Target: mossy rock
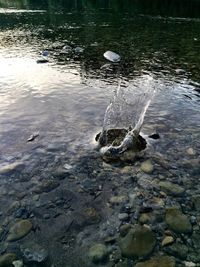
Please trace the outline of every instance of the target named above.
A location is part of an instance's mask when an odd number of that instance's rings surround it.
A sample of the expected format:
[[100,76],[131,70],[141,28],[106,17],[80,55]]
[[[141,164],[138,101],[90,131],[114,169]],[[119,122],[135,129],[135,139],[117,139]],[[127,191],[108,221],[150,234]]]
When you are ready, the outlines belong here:
[[122,256],[129,258],[135,259],[138,258],[144,258],[149,255],[150,255],[154,248],[156,244],[156,240],[155,235],[148,227],[136,225],[136,226],[129,230],[126,236],[121,238],[120,237],[119,244],[121,250]]
[[188,217],[184,214],[177,208],[175,207],[170,208],[166,209],[166,216],[165,218],[166,222],[170,229],[177,233],[191,233],[192,231],[192,226]]
[[16,260],[17,258],[17,256],[13,253],[7,253],[0,256],[0,267],[7,267],[12,266],[12,262]]

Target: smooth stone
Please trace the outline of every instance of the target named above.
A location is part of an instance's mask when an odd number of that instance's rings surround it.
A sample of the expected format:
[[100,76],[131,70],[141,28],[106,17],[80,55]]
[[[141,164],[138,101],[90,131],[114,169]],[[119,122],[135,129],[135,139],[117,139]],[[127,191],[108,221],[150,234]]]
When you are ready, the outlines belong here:
[[15,260],[17,261],[13,261],[12,264],[13,265],[15,266],[13,267],[23,267],[24,265],[23,266],[23,261],[19,260]]
[[188,148],[186,151],[186,153],[190,156],[194,156],[196,153],[194,149],[192,148]]
[[106,59],[112,62],[118,62],[122,59],[121,58],[117,53],[110,51],[106,51],[103,55]]
[[176,74],[181,75],[181,74],[185,74],[186,71],[183,69],[175,69]]
[[100,215],[99,214],[96,209],[92,207],[89,207],[84,210],[84,215],[86,220],[88,224],[93,224],[98,223],[101,219]]
[[187,261],[184,261],[185,267],[195,267],[197,265],[195,263]]
[[185,189],[177,184],[172,183],[167,181],[162,181],[158,183],[159,186],[162,191],[166,192],[166,193],[171,195],[178,196],[182,195],[184,193]]
[[121,238],[122,237],[126,236],[128,232],[131,228],[131,224],[125,224],[121,226],[119,230],[120,234]]
[[140,215],[139,222],[143,224],[147,224],[151,219],[151,217],[149,213],[143,213]]
[[39,185],[34,191],[37,193],[43,193],[43,192],[47,193],[53,190],[59,186],[61,184],[58,181],[54,180],[45,180],[47,181],[43,181],[42,184]]
[[120,238],[119,243],[119,247],[120,245],[121,252],[124,257],[131,258],[136,259],[134,258],[144,257],[148,256],[153,250],[156,244],[156,240],[155,235],[151,230],[150,228],[143,226],[136,225],[131,229],[130,229],[125,237]]
[[7,253],[0,256],[0,267],[6,267],[12,265],[12,262],[17,259],[17,256],[13,253]]
[[175,259],[173,257],[165,256],[156,256],[158,257],[154,257],[149,260],[142,262],[137,263],[134,267],[175,267]]
[[15,241],[24,237],[25,236],[31,231],[32,227],[32,223],[28,220],[21,220],[16,223],[10,228],[9,233],[7,239],[9,241]]
[[119,220],[124,221],[128,219],[129,217],[130,216],[126,213],[120,213],[118,216]]
[[200,211],[200,195],[194,195],[192,198],[192,202],[193,200],[195,210]]
[[7,174],[17,169],[18,168],[23,166],[23,163],[21,162],[13,162],[15,163],[11,163],[0,167],[0,174]]
[[170,208],[166,209],[166,214],[165,218],[166,222],[170,229],[177,233],[191,233],[192,231],[192,226],[188,217],[184,214],[178,209],[175,207]]
[[153,164],[152,163],[150,160],[146,160],[148,161],[144,161],[141,165],[140,168],[144,173],[151,174],[153,172],[154,168]]
[[127,197],[123,195],[119,196],[114,196],[110,198],[110,203],[115,204],[119,204],[127,201]]
[[166,246],[173,243],[174,242],[174,238],[171,236],[167,236],[163,239],[162,244],[162,246]]
[[180,260],[185,260],[187,257],[188,251],[188,247],[186,245],[179,243],[175,243],[171,245],[165,248],[167,249],[165,251],[168,253],[166,254],[174,255],[172,256],[182,259]]
[[92,262],[97,263],[103,262],[107,259],[108,255],[108,251],[106,246],[102,244],[96,244],[92,246],[89,250],[89,256],[92,261]]
[[36,243],[31,242],[26,244],[25,244],[20,247],[21,251],[23,255],[26,260],[26,261],[31,262],[36,262],[40,263],[46,261],[48,257],[48,251],[40,245]]

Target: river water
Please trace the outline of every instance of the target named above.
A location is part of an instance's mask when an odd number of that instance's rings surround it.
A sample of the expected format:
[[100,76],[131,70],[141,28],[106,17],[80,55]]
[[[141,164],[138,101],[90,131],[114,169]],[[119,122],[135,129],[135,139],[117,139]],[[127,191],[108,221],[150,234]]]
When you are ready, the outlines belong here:
[[[134,266],[139,260],[137,256],[130,259],[122,258],[118,243],[119,229],[123,224],[141,224],[140,215],[147,212],[154,218],[146,222],[156,234],[157,244],[150,256],[164,254],[174,256],[177,266],[188,266],[187,261],[199,265],[200,244],[195,241],[200,234],[199,191],[200,165],[200,40],[200,4],[196,1],[156,1],[153,6],[147,1],[124,1],[122,5],[119,1],[58,1],[54,4],[50,1],[0,1],[0,195],[1,211],[0,215],[1,239],[0,254],[14,252],[20,260],[24,261],[25,266],[41,266],[23,256],[21,245],[31,248],[30,240],[41,245],[48,253],[48,258],[42,266],[71,267],[76,266],[95,266],[89,251],[95,243],[105,244],[108,256],[99,260],[102,266]],[[120,78],[125,88],[145,83],[147,75],[153,77],[156,88],[156,93],[146,114],[142,131],[146,136],[156,132],[161,136],[158,141],[152,142],[145,154],[136,163],[110,164],[103,162],[94,140],[96,134],[102,129],[105,110],[113,96]],[[192,222],[193,230],[189,234],[175,231],[165,220],[158,220],[154,213],[159,213],[165,216],[166,208],[177,206]],[[26,218],[33,224],[32,231],[24,237],[8,243],[7,234],[13,224]],[[121,55],[121,62],[113,64],[104,58],[103,54],[108,49]],[[169,227],[172,232],[173,242],[172,248],[161,244]],[[141,170],[141,163],[149,159],[154,171],[146,172]],[[172,189],[174,183],[183,189],[183,194],[174,193]],[[187,250],[184,255],[180,255],[183,247]],[[163,184],[167,181],[173,184],[169,190],[169,184]],[[136,198],[132,206],[131,196]],[[126,205],[130,205],[129,209],[124,211]],[[32,134],[34,140],[28,141]],[[124,220],[120,214],[126,214]]]

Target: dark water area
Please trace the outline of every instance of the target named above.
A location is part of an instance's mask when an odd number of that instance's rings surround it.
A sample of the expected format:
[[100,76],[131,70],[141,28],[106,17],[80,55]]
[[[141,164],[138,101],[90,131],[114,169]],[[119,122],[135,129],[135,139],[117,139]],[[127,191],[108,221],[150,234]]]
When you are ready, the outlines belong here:
[[[153,260],[159,266],[200,266],[200,207],[200,120],[200,0],[188,1],[149,1],[145,0],[125,1],[63,1],[12,1],[0,0],[0,207],[0,266],[8,266],[5,262],[1,265],[6,253],[14,253],[21,265],[14,266],[88,267],[99,266],[127,267],[132,266],[151,266]],[[146,136],[156,132],[161,138],[156,141],[148,140],[149,144],[144,154],[134,162],[117,163],[113,164],[104,162],[95,142],[95,135],[102,130],[105,111],[120,80],[124,88],[135,94],[134,88],[142,84],[141,89],[153,85],[156,91],[145,117],[142,132]],[[111,63],[102,56],[108,49],[121,55],[121,62]],[[139,241],[147,229],[154,236],[147,248],[143,248]],[[130,244],[130,235],[140,237]],[[150,260],[146,265],[138,265],[138,261]],[[150,75],[154,81],[150,84],[145,82]],[[129,245],[134,249],[127,252]],[[10,265],[15,260],[11,256]]]

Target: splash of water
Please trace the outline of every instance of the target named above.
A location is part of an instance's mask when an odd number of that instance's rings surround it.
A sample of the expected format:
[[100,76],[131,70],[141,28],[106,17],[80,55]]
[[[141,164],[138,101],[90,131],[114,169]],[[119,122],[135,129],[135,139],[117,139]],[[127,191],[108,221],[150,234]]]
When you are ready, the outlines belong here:
[[100,140],[101,145],[106,146],[107,144],[107,131],[111,129],[127,129],[127,133],[125,137],[119,146],[113,146],[111,145],[107,146],[106,150],[110,149],[114,153],[122,153],[132,145],[133,141],[133,137],[138,137],[142,127],[145,115],[154,95],[155,91],[155,84],[153,78],[146,75],[141,78],[134,81],[134,84],[132,84],[127,87],[122,86],[122,82],[120,80],[117,90],[115,91],[113,99],[108,106],[105,113],[103,125],[103,129]]

